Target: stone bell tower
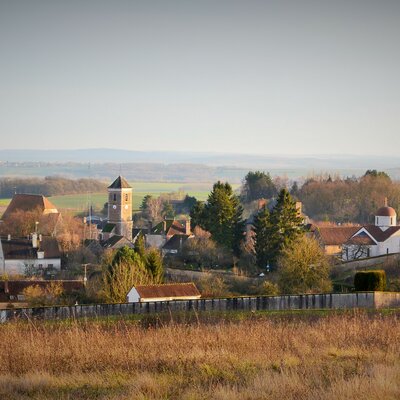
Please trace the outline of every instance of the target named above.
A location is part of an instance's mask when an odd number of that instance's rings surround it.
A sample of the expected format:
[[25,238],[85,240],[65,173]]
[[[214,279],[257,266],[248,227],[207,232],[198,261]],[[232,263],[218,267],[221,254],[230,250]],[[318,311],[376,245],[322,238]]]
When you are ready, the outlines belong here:
[[132,188],[123,177],[119,176],[108,188],[108,223],[115,225],[115,234],[123,236],[132,241],[132,230],[133,226],[132,217]]

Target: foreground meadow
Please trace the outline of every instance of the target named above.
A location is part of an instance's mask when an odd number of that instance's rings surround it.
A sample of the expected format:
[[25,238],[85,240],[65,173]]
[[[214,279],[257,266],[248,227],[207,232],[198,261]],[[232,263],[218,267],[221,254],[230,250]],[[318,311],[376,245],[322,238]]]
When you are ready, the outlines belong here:
[[222,319],[218,322],[200,317],[192,323],[168,323],[148,324],[138,321],[101,321],[61,323],[13,323],[0,326],[2,349],[0,353],[0,399],[7,399],[259,399],[400,399],[400,321],[396,315],[351,313],[322,316],[288,317],[251,316],[240,321]]

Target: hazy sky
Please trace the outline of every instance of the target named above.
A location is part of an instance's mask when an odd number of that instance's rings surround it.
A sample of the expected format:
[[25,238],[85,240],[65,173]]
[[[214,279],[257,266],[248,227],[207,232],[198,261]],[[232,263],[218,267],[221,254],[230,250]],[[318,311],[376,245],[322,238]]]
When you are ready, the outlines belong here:
[[343,153],[366,154],[400,154],[400,1],[338,0],[251,1],[187,0],[136,1],[66,0],[0,0],[0,148],[72,148],[105,147],[138,150],[179,150],[277,154]]

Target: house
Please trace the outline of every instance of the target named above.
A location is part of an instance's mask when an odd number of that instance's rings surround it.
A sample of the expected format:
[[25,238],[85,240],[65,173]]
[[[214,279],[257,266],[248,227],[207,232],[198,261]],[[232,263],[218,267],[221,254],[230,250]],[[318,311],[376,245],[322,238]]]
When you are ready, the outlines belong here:
[[59,212],[54,204],[43,195],[31,194],[15,194],[3,215],[2,219],[5,223],[12,218],[13,215],[19,211],[26,212],[38,213],[37,217],[40,233],[47,236],[49,235],[54,236],[57,232],[57,228],[62,221],[60,212]]
[[0,270],[2,274],[15,275],[13,274],[23,275],[30,271],[35,272],[57,270],[61,270],[61,252],[57,240],[52,237],[47,237],[40,235],[34,234],[29,238],[11,238],[11,234],[6,237],[2,237],[0,241]]
[[132,287],[132,288],[127,295],[127,303],[142,302],[167,301],[176,300],[192,300],[199,299],[201,295],[194,283],[174,283],[172,284],[146,285],[139,285]]
[[182,251],[183,247],[186,242],[190,237],[189,235],[173,235],[163,246],[161,250],[163,255],[174,255],[179,253]]
[[315,230],[315,236],[322,244],[327,254],[339,256],[344,261],[377,256],[395,253],[400,253],[400,226],[397,225],[397,215],[395,210],[387,205],[387,200],[385,200],[385,205],[377,210],[375,214],[374,224],[370,224],[362,226],[344,227],[320,227]]
[[186,236],[191,236],[191,232],[190,219],[188,219],[181,221],[173,219],[168,219],[166,218],[158,224],[151,229],[150,233],[145,235],[146,243],[147,247],[155,247],[161,249],[173,236],[177,236],[181,235]]
[[400,253],[400,226],[397,225],[397,215],[394,209],[388,206],[385,200],[385,206],[380,208],[376,213],[375,218],[375,224],[366,225],[358,229],[357,231],[344,246],[343,259],[348,260],[359,258],[371,257],[385,255],[395,253]]
[[24,290],[30,287],[37,286],[44,290],[50,287],[55,284],[60,285],[66,294],[80,291],[84,289],[84,282],[75,280],[6,280],[4,281],[0,281],[0,302],[19,301],[24,301]]
[[343,247],[350,239],[359,229],[359,226],[337,226],[333,227],[315,227],[313,231],[315,238],[319,241],[321,245],[324,249],[326,254],[332,256],[341,256]]

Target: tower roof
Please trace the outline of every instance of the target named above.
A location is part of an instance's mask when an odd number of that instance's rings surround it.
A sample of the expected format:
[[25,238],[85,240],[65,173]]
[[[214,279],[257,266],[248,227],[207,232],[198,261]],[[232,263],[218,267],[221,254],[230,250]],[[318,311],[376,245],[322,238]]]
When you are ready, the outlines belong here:
[[121,176],[117,176],[119,177],[107,188],[112,189],[116,189],[131,188],[131,187],[126,180],[126,179]]
[[384,207],[379,208],[376,213],[376,216],[381,216],[396,217],[396,212],[393,208],[388,206],[384,206]]

